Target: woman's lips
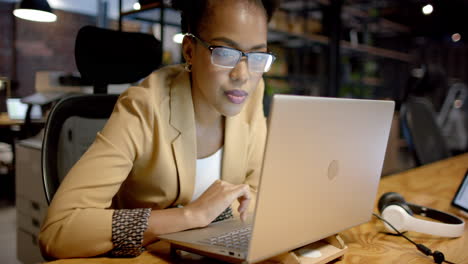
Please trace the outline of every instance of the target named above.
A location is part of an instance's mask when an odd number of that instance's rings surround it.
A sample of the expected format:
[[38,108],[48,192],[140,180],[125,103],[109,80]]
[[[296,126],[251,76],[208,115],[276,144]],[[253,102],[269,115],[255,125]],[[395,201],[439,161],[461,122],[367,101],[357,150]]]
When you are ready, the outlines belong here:
[[235,104],[242,104],[246,99],[248,95],[248,93],[242,90],[229,90],[225,92],[225,94],[229,100],[230,101]]

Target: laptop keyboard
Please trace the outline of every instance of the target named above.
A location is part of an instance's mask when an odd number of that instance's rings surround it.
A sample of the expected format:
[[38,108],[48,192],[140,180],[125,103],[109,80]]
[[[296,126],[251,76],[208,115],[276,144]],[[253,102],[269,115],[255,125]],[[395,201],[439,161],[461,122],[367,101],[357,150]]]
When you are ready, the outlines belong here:
[[201,243],[206,244],[225,247],[242,251],[247,251],[251,235],[251,226],[247,226],[249,227],[245,227],[221,234],[219,236],[205,239],[200,241]]

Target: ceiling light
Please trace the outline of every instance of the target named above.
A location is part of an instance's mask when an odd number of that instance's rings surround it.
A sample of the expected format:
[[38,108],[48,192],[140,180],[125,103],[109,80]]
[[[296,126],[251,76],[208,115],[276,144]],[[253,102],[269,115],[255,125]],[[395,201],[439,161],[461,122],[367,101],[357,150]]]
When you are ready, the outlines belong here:
[[19,18],[39,22],[52,22],[56,21],[57,17],[53,12],[51,8],[46,0],[23,0],[18,4],[13,12],[14,15]]
[[183,39],[185,35],[181,33],[178,33],[173,36],[173,41],[178,44],[182,44],[183,40]]
[[434,7],[430,4],[425,5],[422,9],[422,11],[424,15],[428,15],[432,13],[434,9],[432,8]]
[[134,2],[133,9],[136,10],[140,10],[141,8],[141,4],[137,2],[135,4]]
[[458,33],[454,33],[451,37],[451,38],[453,42],[457,42],[461,40],[461,35]]

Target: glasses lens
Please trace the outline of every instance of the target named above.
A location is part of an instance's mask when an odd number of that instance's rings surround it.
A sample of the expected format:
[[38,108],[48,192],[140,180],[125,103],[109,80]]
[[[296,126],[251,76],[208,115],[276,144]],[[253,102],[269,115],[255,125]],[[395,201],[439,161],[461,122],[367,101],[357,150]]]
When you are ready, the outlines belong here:
[[221,47],[217,47],[212,50],[212,63],[215,65],[222,67],[231,68],[235,67],[239,60],[241,56],[241,52],[233,49],[225,48]]
[[253,72],[267,72],[270,68],[273,62],[274,58],[274,56],[270,54],[266,53],[249,53],[248,56],[248,63],[249,69]]

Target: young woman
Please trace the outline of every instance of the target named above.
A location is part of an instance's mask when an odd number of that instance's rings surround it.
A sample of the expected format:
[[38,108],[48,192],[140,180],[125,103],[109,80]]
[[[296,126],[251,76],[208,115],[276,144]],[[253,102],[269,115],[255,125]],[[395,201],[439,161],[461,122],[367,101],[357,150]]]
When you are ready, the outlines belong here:
[[144,246],[157,240],[157,235],[205,226],[216,220],[232,216],[231,207],[244,219],[255,195],[258,182],[266,134],[266,124],[262,106],[263,88],[262,74],[268,70],[275,57],[267,52],[267,24],[276,5],[274,0],[173,0],[173,6],[182,11],[182,28],[186,35],[183,42],[183,54],[187,64],[165,67],[153,73],[139,86],[130,88],[120,96],[112,115],[89,149],[65,177],[53,199],[39,237],[41,249],[45,255],[54,258],[89,257],[110,253],[115,256],[136,256],[142,251]]

